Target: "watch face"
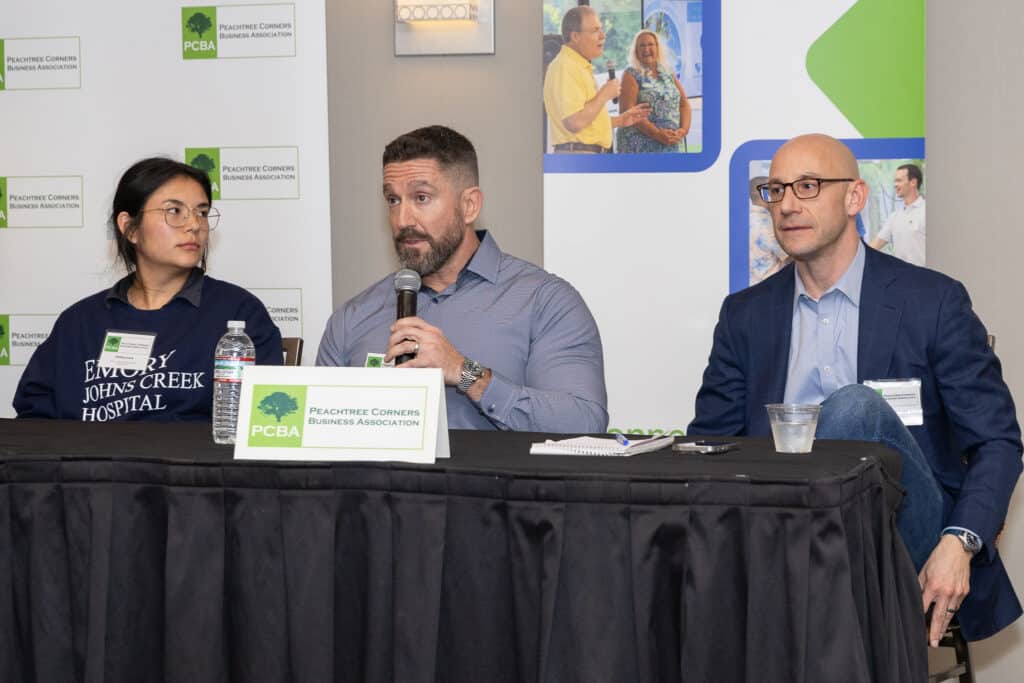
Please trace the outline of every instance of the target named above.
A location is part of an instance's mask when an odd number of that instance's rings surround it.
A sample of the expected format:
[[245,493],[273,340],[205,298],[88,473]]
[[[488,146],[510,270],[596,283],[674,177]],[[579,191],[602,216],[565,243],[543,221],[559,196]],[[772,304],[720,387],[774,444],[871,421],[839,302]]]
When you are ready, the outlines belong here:
[[956,537],[962,544],[966,552],[972,553],[976,553],[981,550],[983,544],[980,537],[976,534],[968,530],[960,529],[950,529],[947,533]]
[[457,390],[464,393],[478,379],[482,377],[484,372],[482,366],[478,363],[466,357],[462,366],[461,377],[457,386]]

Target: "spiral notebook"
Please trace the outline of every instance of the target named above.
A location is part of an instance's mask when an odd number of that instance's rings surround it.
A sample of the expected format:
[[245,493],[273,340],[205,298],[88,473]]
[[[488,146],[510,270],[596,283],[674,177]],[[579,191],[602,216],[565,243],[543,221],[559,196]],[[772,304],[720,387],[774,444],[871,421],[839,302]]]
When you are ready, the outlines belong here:
[[603,438],[587,436],[582,436],[561,440],[547,440],[541,443],[533,443],[530,450],[530,454],[563,455],[628,456],[640,453],[655,451],[670,446],[674,440],[674,436],[658,436],[632,441],[624,444],[613,438]]

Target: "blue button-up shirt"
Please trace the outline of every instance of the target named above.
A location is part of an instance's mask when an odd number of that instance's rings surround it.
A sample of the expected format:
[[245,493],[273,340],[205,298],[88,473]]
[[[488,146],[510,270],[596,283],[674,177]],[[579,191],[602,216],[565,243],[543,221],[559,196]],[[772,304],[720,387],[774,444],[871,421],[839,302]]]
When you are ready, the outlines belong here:
[[846,271],[835,284],[816,301],[808,295],[798,272],[794,267],[795,284],[792,325],[785,398],[785,403],[819,404],[839,388],[857,382],[857,353],[860,297],[865,261],[864,245],[861,241],[854,259]]
[[[596,323],[579,293],[567,282],[530,263],[501,252],[491,236],[481,230],[479,248],[453,284],[440,293],[423,286],[417,295],[417,316],[440,329],[459,352],[492,370],[492,376],[479,403],[447,386],[446,390],[448,422],[452,429],[504,429],[571,433],[604,432],[608,421],[602,347]],[[396,296],[392,276],[388,276],[344,304],[329,320],[317,356],[317,365],[365,366],[367,353],[384,353],[396,313]]]

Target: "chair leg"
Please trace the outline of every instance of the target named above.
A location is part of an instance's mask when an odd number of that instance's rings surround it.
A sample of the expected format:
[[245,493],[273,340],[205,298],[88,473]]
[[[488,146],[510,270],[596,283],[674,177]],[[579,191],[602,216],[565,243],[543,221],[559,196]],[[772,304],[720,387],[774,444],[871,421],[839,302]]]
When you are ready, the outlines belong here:
[[928,679],[930,683],[937,683],[944,681],[956,680],[960,683],[975,683],[969,647],[968,643],[963,637],[958,624],[952,624],[940,640],[940,647],[953,649],[955,664],[948,669],[936,673],[930,674]]
[[969,647],[958,628],[954,634],[953,645],[955,652],[956,662],[964,664],[964,673],[959,676],[959,683],[975,683]]

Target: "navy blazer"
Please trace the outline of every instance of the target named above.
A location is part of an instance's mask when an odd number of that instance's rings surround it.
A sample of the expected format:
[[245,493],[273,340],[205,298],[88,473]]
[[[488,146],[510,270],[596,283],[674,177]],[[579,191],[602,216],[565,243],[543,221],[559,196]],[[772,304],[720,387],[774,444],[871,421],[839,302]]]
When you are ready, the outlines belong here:
[[[924,425],[908,428],[920,446],[945,493],[947,514],[943,525],[969,528],[981,536],[985,547],[972,562],[970,593],[958,611],[964,637],[973,640],[988,637],[1016,619],[1022,611],[993,542],[1004,522],[1011,494],[1022,469],[1022,443],[1013,401],[1002,376],[1000,363],[987,343],[986,329],[973,311],[966,289],[956,280],[867,248],[860,304],[857,380],[920,378]],[[768,435],[770,428],[764,404],[783,402],[788,366],[794,299],[794,265],[790,265],[765,281],[725,298],[715,330],[711,354],[696,401],[695,417],[687,433],[713,435]]]

